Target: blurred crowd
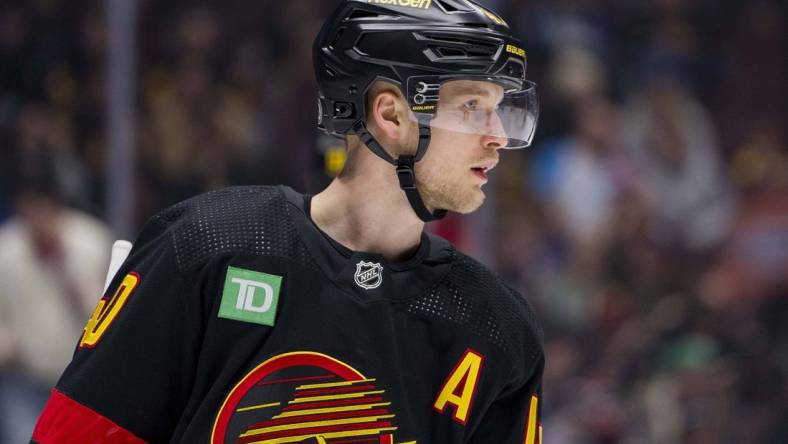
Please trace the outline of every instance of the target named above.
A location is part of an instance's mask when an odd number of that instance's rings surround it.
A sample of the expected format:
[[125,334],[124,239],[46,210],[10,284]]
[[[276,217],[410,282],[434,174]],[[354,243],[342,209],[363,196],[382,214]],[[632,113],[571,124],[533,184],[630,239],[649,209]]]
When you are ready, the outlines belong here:
[[[505,153],[491,185],[495,237],[482,239],[494,252],[494,267],[532,301],[545,327],[547,362],[544,395],[545,442],[565,444],[788,443],[788,198],[788,155],[786,123],[786,13],[784,1],[760,0],[745,2],[701,0],[497,0],[481,2],[500,12],[524,40],[529,59],[528,76],[538,83],[542,110],[535,146],[523,151]],[[111,235],[106,225],[107,141],[108,3],[91,0],[7,0],[0,5],[0,387],[0,444],[30,432],[20,404],[35,412],[63,367],[101,290]],[[316,133],[316,90],[311,63],[311,43],[333,2],[200,2],[140,0],[137,21],[135,226],[158,210],[199,192],[234,184],[283,183],[313,193],[328,181],[319,148],[325,144]]]

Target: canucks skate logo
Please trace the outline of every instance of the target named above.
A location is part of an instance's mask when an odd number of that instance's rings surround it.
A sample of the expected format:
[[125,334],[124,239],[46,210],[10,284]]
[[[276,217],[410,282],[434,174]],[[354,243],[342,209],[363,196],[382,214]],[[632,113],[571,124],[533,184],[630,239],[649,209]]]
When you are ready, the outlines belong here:
[[382,282],[383,276],[382,272],[383,268],[379,263],[375,263],[360,261],[356,266],[356,271],[354,277],[356,284],[362,288],[369,290],[379,287]]
[[350,443],[381,444],[418,444],[415,440],[395,440],[394,433],[403,433],[397,422],[396,410],[386,394],[386,388],[373,377],[368,377],[349,365],[331,356],[309,351],[296,351],[275,356],[258,365],[239,381],[226,397],[214,421],[210,444],[266,444],[289,443],[330,444]]

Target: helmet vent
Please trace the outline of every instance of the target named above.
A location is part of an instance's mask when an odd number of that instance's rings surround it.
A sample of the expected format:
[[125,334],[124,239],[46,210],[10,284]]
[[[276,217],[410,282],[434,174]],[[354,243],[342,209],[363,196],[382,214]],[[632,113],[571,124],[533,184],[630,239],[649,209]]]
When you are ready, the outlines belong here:
[[451,47],[431,47],[440,57],[456,57],[479,58],[490,59],[494,55],[494,51],[478,50],[474,50],[474,48],[467,47],[463,48]]
[[440,48],[436,48],[436,52],[442,57],[462,57],[467,55],[466,52],[460,49],[456,48],[438,47]]
[[393,17],[376,12],[358,8],[354,10],[347,16],[346,20],[361,20],[366,19],[389,18],[393,18]]
[[348,28],[344,27],[340,27],[337,31],[334,37],[331,41],[328,46],[329,49],[333,50],[335,48],[334,47],[341,37],[346,30]]
[[462,27],[483,28],[489,28],[489,25],[485,23],[462,23]]
[[451,34],[435,32],[419,32],[416,37],[420,40],[427,41],[431,43],[447,43],[447,44],[460,46],[466,49],[472,46],[474,50],[484,51],[485,53],[494,54],[497,50],[499,45],[499,41],[485,41],[480,39],[470,38],[463,36],[459,36],[455,34]]
[[497,42],[481,40],[441,33],[427,32],[422,32],[417,35],[418,39],[428,42],[428,46],[434,52],[441,57],[466,57],[490,59],[494,57],[501,45]]
[[437,5],[447,13],[451,13],[470,12],[472,11],[467,4],[463,3],[453,0],[433,0]]

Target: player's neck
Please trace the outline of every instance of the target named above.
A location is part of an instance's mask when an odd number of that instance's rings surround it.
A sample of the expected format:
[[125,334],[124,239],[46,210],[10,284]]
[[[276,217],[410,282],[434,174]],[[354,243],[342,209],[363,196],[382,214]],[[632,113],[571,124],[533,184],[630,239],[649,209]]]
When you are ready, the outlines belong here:
[[379,163],[371,168],[379,171],[369,171],[346,178],[335,179],[328,187],[312,199],[311,216],[317,226],[336,241],[352,250],[381,254],[390,261],[402,261],[407,259],[418,249],[424,224],[413,211],[405,195],[399,188],[396,176],[389,165]]

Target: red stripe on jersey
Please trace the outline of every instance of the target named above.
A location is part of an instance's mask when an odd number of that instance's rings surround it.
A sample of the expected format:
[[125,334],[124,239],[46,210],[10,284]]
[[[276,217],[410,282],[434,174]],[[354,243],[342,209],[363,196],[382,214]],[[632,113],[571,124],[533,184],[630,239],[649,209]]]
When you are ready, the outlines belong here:
[[87,407],[73,400],[57,390],[53,389],[47,404],[39,418],[33,433],[33,440],[40,444],[70,444],[96,442],[108,444],[145,444],[145,442],[110,420]]
[[358,398],[345,400],[313,402],[293,404],[281,410],[283,411],[287,411],[306,410],[316,408],[334,407],[378,403],[383,401],[383,397],[375,396],[377,397]]
[[346,412],[341,412],[321,414],[303,415],[258,422],[247,427],[248,430],[259,428],[298,423],[331,420],[335,419],[368,417],[377,416],[384,416],[389,414],[388,410],[384,409],[373,409],[371,410],[361,410]]
[[356,386],[337,388],[325,389],[301,390],[296,392],[297,398],[334,394],[351,393],[356,392],[360,392],[378,389],[373,385],[361,385],[360,386]]
[[247,444],[261,442],[278,438],[292,438],[297,436],[318,435],[334,432],[348,432],[370,430],[370,434],[376,433],[375,429],[387,428],[392,427],[391,421],[379,421],[366,423],[339,425],[330,425],[318,427],[307,427],[299,429],[295,429],[263,433],[239,438],[237,442],[240,444]]
[[336,378],[336,375],[328,374],[325,375],[311,376],[296,378],[292,378],[276,380],[259,382],[254,385],[261,386],[279,384],[293,382],[297,382],[311,380],[316,380],[325,379]]

